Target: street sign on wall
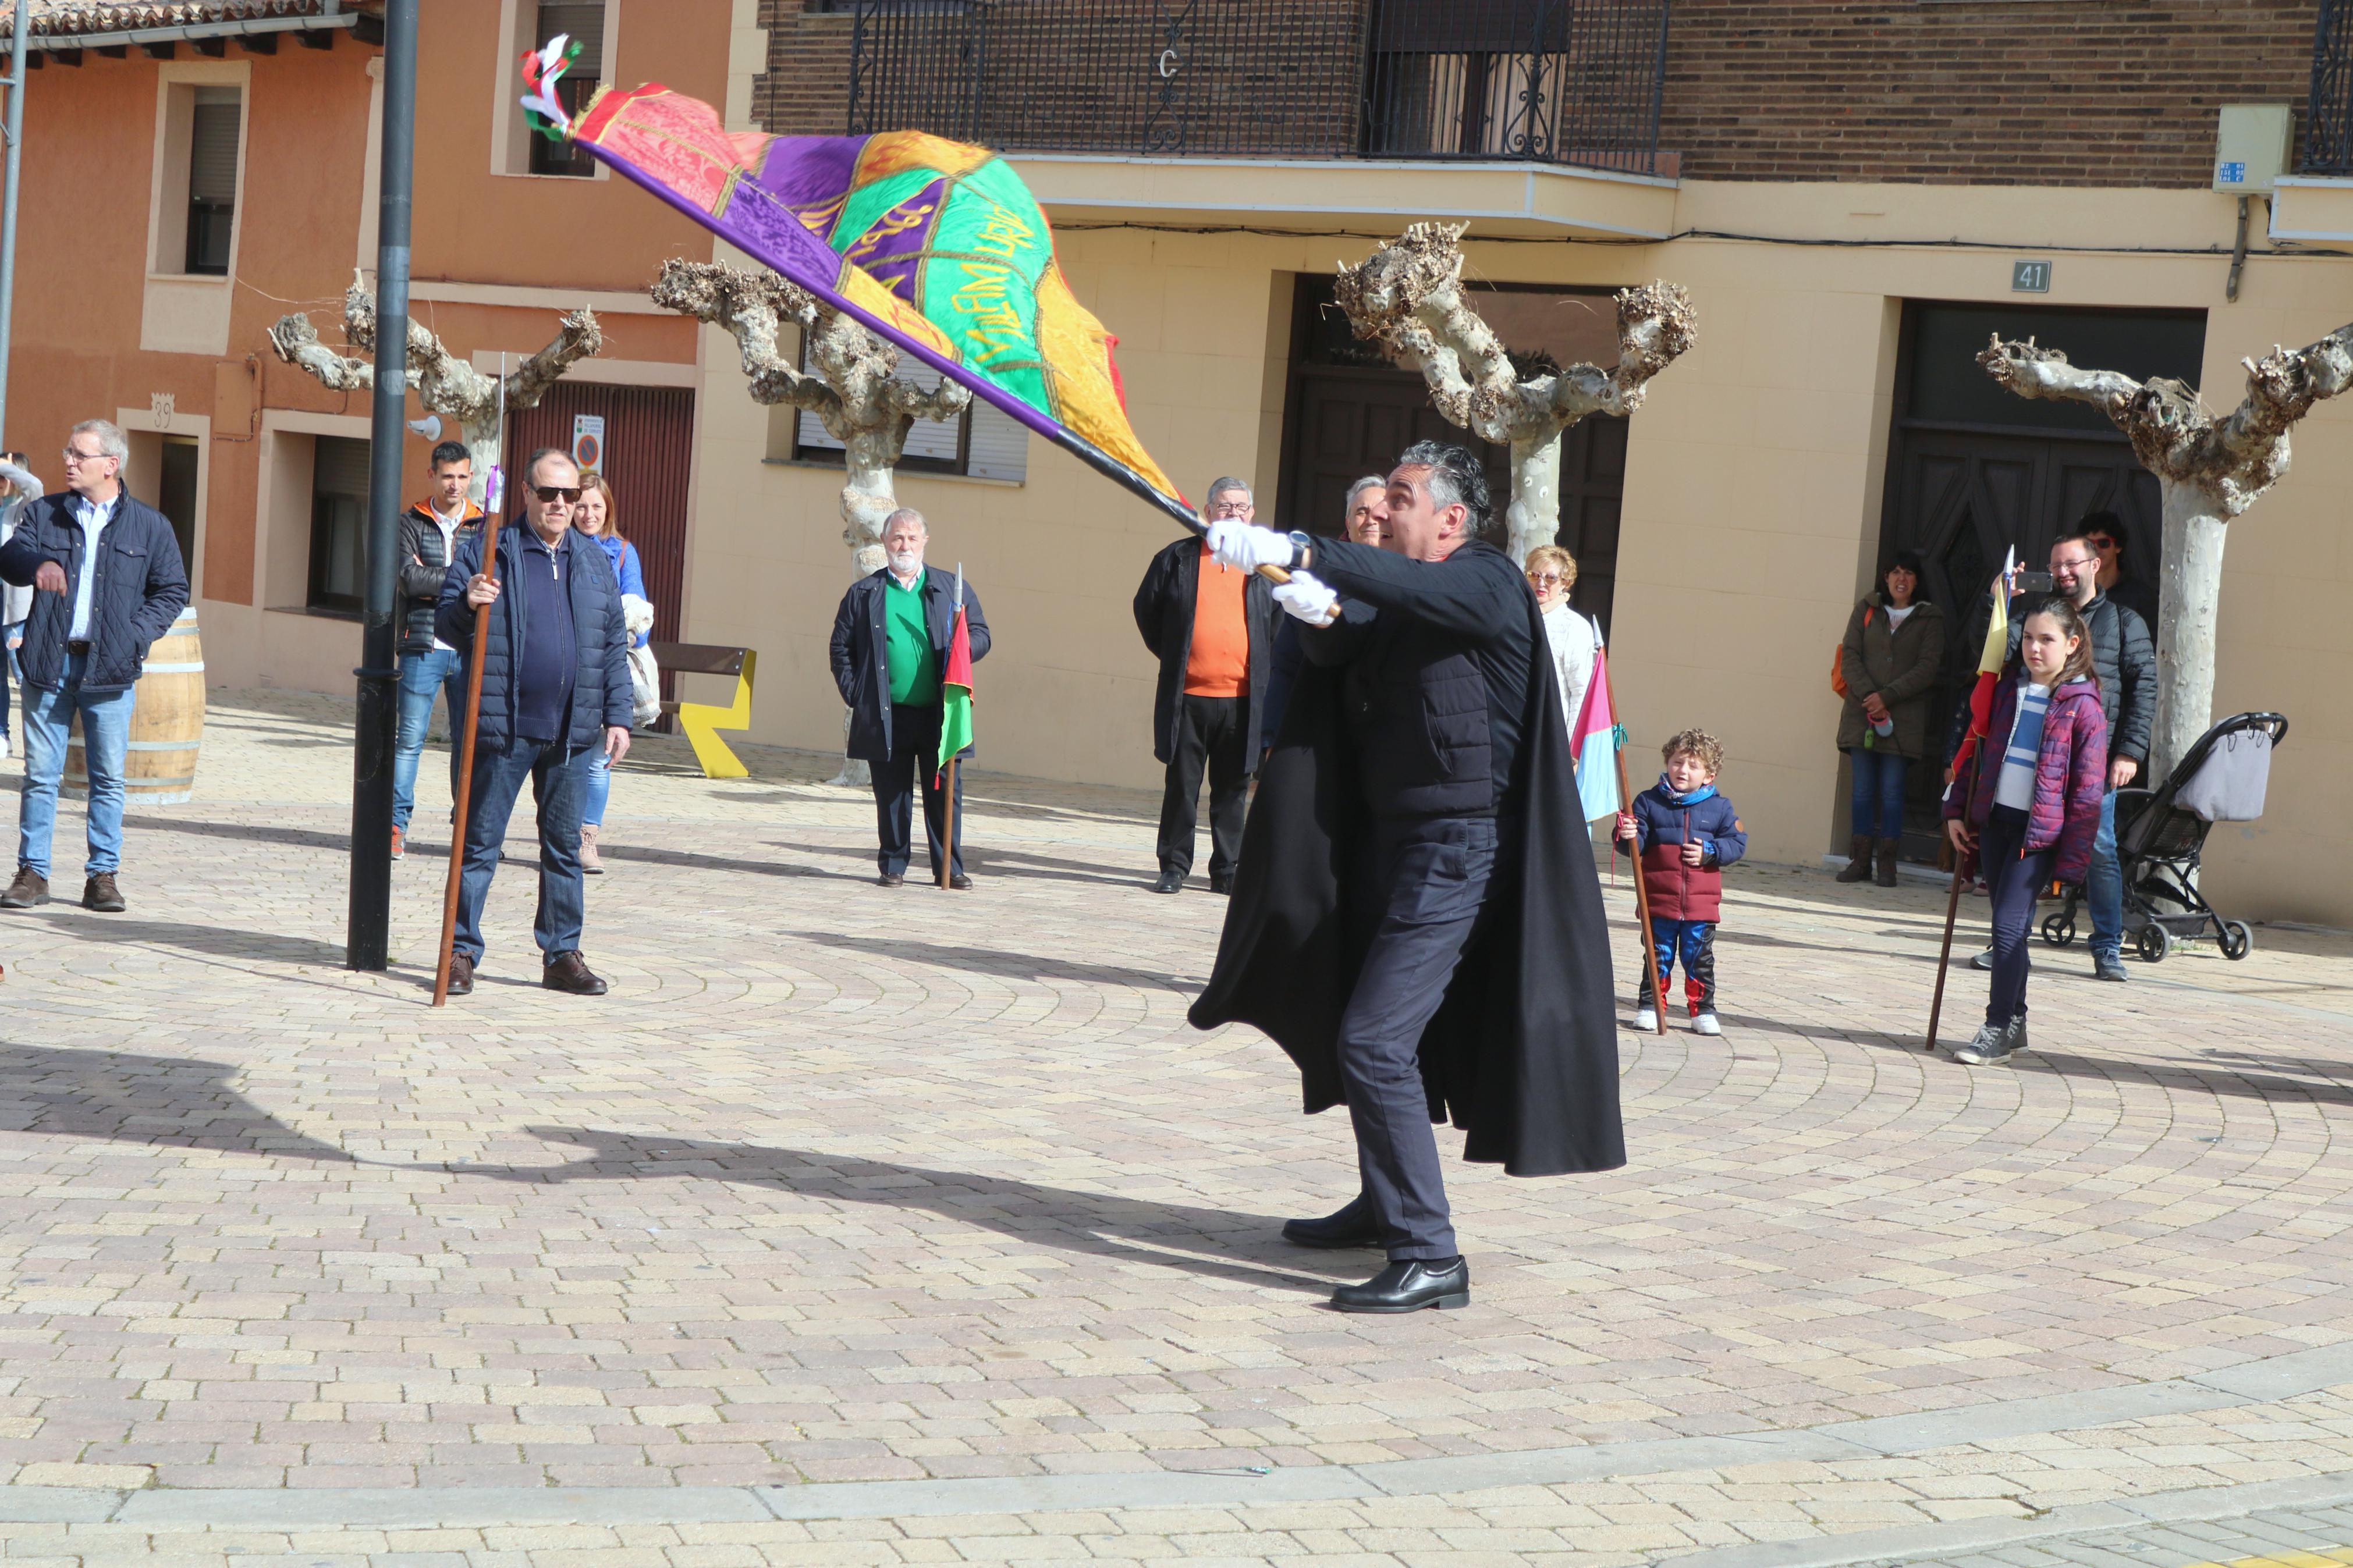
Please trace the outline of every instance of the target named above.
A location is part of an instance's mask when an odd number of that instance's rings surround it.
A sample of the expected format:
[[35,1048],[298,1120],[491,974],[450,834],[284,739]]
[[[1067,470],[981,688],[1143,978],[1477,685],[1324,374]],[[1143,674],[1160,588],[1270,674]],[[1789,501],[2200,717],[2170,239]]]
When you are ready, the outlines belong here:
[[600,474],[605,447],[605,421],[604,416],[582,414],[574,416],[571,446],[572,457],[583,475]]

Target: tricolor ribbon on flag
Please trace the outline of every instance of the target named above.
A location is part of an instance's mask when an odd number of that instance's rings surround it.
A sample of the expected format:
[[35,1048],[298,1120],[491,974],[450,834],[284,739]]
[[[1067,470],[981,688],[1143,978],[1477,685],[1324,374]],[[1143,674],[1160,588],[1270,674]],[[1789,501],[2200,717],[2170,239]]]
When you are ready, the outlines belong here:
[[964,603],[964,573],[961,562],[958,565],[954,600],[954,619],[947,661],[941,677],[942,713],[940,749],[935,766],[935,782],[974,738],[974,683],[967,616]]
[[1978,663],[1976,682],[1969,698],[1970,725],[1953,760],[1952,779],[1947,790],[1961,784],[1989,726],[1994,693],[2008,656],[2008,601],[2019,569],[2014,549],[2007,554],[2003,573],[1994,587],[1989,626]]

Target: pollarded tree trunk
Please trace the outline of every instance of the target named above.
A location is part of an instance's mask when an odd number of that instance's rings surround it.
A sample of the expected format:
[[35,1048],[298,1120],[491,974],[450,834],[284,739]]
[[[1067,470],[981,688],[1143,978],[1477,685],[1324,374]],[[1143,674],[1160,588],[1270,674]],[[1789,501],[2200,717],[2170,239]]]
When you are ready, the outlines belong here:
[[2353,322],[2300,350],[2275,349],[2259,361],[2247,360],[2248,395],[2232,413],[2219,421],[2206,412],[2193,388],[2161,377],[2141,384],[2116,373],[2078,369],[2058,350],[1994,338],[1978,361],[2006,388],[2024,397],[2087,402],[2101,410],[2131,442],[2139,463],[2159,479],[2163,500],[2160,624],[2157,630],[2159,690],[2147,781],[2150,788],[2161,782],[2211,723],[2216,627],[2227,525],[2286,474],[2291,461],[2289,430],[2316,403],[2353,386]]
[[[489,477],[502,457],[501,411],[533,408],[573,363],[600,352],[603,339],[594,314],[585,307],[562,318],[557,338],[502,378],[484,374],[447,351],[436,335],[411,318],[405,370],[424,408],[457,422],[471,455],[473,500],[482,503]],[[322,343],[306,313],[283,316],[269,331],[272,348],[283,361],[307,372],[332,391],[373,391],[375,368],[372,360],[339,355]],[[364,354],[375,353],[376,323],[375,296],[357,277],[345,296],[344,321],[346,339]]]
[[[854,578],[868,575],[884,564],[881,539],[884,521],[897,508],[892,473],[916,416],[944,421],[957,417],[970,403],[967,388],[946,381],[928,391],[897,379],[898,350],[776,273],[671,259],[649,292],[654,303],[728,331],[736,341],[754,401],[810,412],[845,448],[845,483],[839,496],[845,542],[851,550]],[[780,353],[779,336],[786,321],[797,323],[807,336],[807,359],[817,374],[803,373]],[[865,763],[846,759],[836,784],[867,783]]]
[[1649,380],[1694,343],[1696,321],[1686,291],[1662,281],[1620,291],[1616,298],[1621,358],[1609,371],[1584,363],[1553,374],[1521,379],[1505,347],[1467,301],[1461,286],[1462,226],[1421,222],[1356,266],[1340,269],[1335,295],[1357,336],[1373,342],[1393,363],[1421,374],[1430,387],[1432,405],[1451,423],[1510,450],[1512,489],[1505,513],[1510,552],[1522,562],[1529,550],[1553,541],[1557,531],[1561,436],[1567,428],[1594,412],[1625,416],[1641,406]]

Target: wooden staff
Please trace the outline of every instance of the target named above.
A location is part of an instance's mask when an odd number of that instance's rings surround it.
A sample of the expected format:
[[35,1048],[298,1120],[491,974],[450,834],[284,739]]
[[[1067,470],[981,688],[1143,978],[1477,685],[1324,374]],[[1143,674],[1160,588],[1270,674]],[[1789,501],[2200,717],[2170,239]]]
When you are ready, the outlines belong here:
[[[461,888],[462,866],[470,805],[471,773],[475,755],[491,604],[476,605],[458,778],[455,784],[451,846],[446,883],[444,916],[432,1002],[436,1008],[446,1005],[450,977],[452,952]],[[482,572],[494,583],[498,582],[496,551],[500,524],[498,511],[486,508],[483,516]]]
[[[1948,897],[1930,1016],[1924,1051],[1932,1053],[1936,1049],[1938,1027],[1961,888],[1970,855],[1954,847],[1955,864]],[[1978,769],[1981,760],[1985,737],[1979,735],[1971,748],[1968,781],[1963,785],[1964,822],[1967,818],[1968,802],[1973,794]]]
[[955,793],[959,759],[952,757],[946,764],[944,772],[944,813],[945,831],[942,859],[936,885],[943,889],[948,889],[955,859]]
[[[1630,856],[1631,874],[1647,973],[1653,1002],[1654,1033],[1662,1037],[1666,1034],[1664,998],[1647,897],[1646,885],[1640,858],[1641,842],[1638,829]],[[1621,745],[1612,745],[1623,812],[1630,813],[1633,801]],[[1605,657],[1601,661],[1601,671],[1612,721],[1617,722],[1619,713]]]

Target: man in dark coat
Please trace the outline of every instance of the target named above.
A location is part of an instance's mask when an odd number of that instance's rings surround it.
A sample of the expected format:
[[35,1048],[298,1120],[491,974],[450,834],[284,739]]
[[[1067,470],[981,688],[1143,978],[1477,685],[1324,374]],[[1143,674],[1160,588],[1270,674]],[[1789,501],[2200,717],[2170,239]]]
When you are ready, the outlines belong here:
[[136,690],[149,646],[170,628],[188,603],[189,585],[171,521],[128,494],[120,478],[128,455],[127,437],[112,423],[93,418],[73,426],[65,451],[66,490],[21,507],[13,534],[0,550],[0,580],[34,588],[20,651],[26,751],[17,870],[0,908],[26,909],[47,903],[54,818],[73,719],[82,721],[90,790],[83,908],[118,913],[127,907],[118,883],[126,788],[124,773]]
[[[925,568],[928,526],[920,511],[902,507],[884,521],[885,567],[852,584],[840,603],[830,639],[829,663],[842,700],[850,710],[847,755],[869,763],[879,826],[878,882],[885,888],[902,887],[912,855],[912,802],[920,780],[931,869],[935,882],[945,853],[953,889],[972,888],[960,855],[965,819],[962,771],[956,773],[953,842],[944,846],[946,794],[938,755],[944,713],[940,680],[948,661],[955,618],[955,575]],[[976,594],[967,582],[963,585],[970,657],[976,664],[990,647],[990,635]],[[958,758],[976,754],[968,744]]]
[[[619,584],[602,549],[570,525],[582,489],[575,460],[557,448],[542,448],[524,468],[523,516],[498,532],[495,578],[484,572],[482,529],[460,538],[437,609],[435,634],[466,658],[482,659],[481,699],[477,725],[448,994],[469,994],[484,949],[480,916],[499,864],[512,808],[525,779],[532,781],[538,806],[540,875],[535,938],[543,956],[543,985],[573,994],[603,995],[607,984],[589,969],[580,951],[586,909],[580,829],[593,758],[600,751],[617,764],[628,752],[634,700]],[[476,647],[475,609],[490,605],[486,635]]]
[[460,535],[479,525],[482,510],[470,500],[470,452],[462,442],[438,443],[430,454],[431,490],[400,516],[396,528],[400,616],[398,649],[398,712],[394,766],[394,823],[390,853],[396,859],[404,858],[406,834],[413,813],[416,781],[437,691],[442,695],[451,719],[450,776],[453,799],[463,745],[459,732],[468,683],[457,650],[435,636],[434,627],[440,596]]
[[1308,1112],[1346,1100],[1359,1148],[1358,1197],[1327,1218],[1286,1223],[1284,1236],[1302,1246],[1385,1247],[1390,1264],[1369,1282],[1334,1293],[1339,1310],[1388,1312],[1467,1303],[1470,1279],[1450,1222],[1431,1122],[1449,1117],[1468,1133],[1464,1155],[1523,1176],[1612,1169],[1624,1162],[1605,919],[1540,613],[1516,565],[1485,542],[1489,504],[1481,465],[1462,447],[1427,441],[1409,449],[1390,481],[1391,539],[1386,549],[1220,523],[1211,530],[1220,561],[1293,571],[1275,602],[1303,622],[1306,661],[1261,778],[1216,966],[1189,1018],[1198,1028],[1246,1021],[1270,1034],[1300,1066]]
[[[1159,893],[1178,893],[1193,862],[1199,792],[1206,769],[1210,791],[1212,849],[1208,870],[1212,893],[1229,894],[1241,839],[1250,779],[1261,750],[1261,718],[1270,684],[1272,622],[1271,585],[1265,577],[1215,563],[1205,542],[1189,535],[1155,554],[1134,599],[1134,615],[1145,645],[1160,662],[1154,716],[1154,755],[1167,767],[1158,836]],[[1212,520],[1253,521],[1254,504],[1245,481],[1221,477],[1209,490],[1206,515]]]

